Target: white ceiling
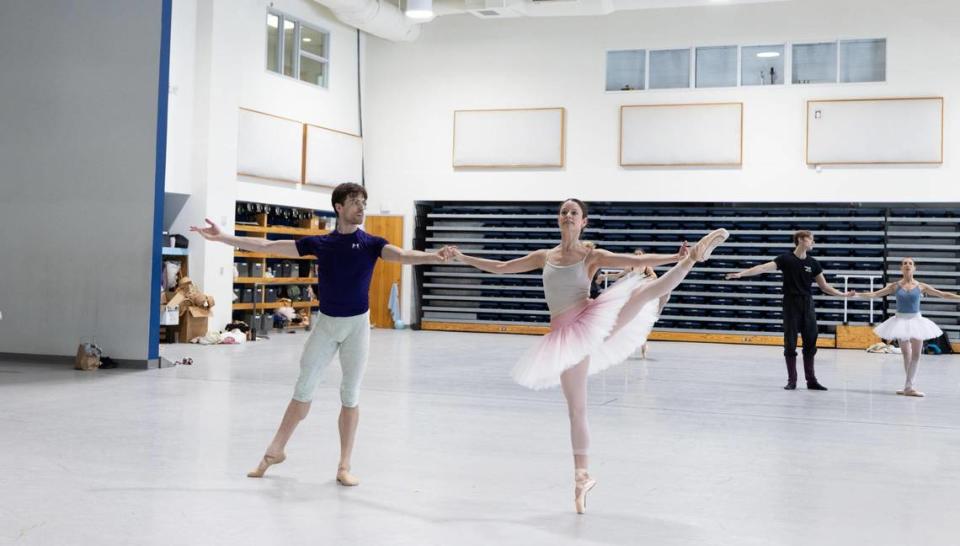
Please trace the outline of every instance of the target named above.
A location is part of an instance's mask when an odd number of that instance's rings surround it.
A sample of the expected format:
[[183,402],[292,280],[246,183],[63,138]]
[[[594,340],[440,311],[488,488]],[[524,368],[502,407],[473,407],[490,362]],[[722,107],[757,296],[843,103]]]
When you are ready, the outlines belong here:
[[522,17],[591,16],[603,15],[623,10],[664,9],[711,5],[715,6],[793,1],[799,0],[434,0],[434,12],[439,16],[469,12],[480,17],[490,18],[505,17]]

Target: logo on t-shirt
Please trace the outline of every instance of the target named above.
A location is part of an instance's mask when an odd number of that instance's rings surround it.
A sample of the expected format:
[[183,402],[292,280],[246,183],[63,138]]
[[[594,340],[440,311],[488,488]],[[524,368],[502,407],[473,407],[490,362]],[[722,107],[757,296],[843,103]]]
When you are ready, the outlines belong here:
[[812,267],[810,266],[803,266],[804,270],[808,273],[812,273]]
[[360,243],[352,243],[352,249],[359,249],[360,247]]

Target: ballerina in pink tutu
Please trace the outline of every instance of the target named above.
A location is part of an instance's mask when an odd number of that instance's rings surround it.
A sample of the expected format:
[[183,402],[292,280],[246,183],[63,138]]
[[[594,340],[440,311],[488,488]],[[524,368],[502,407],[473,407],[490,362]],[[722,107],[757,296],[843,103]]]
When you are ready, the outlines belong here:
[[854,297],[873,298],[882,297],[892,294],[896,296],[896,313],[874,329],[875,333],[882,339],[899,339],[906,377],[904,388],[895,392],[899,395],[925,397],[924,393],[916,389],[914,383],[918,369],[920,357],[923,351],[923,340],[939,337],[943,332],[935,323],[920,314],[920,300],[924,294],[952,300],[960,300],[960,295],[940,291],[915,279],[914,275],[916,267],[913,258],[906,257],[901,260],[901,272],[903,277],[899,282],[891,283],[878,291],[857,293]]
[[[684,243],[675,255],[641,254],[615,254],[605,250],[591,248],[579,239],[587,223],[587,206],[578,199],[567,199],[560,207],[558,222],[561,233],[561,244],[555,248],[537,250],[523,257],[505,262],[468,256],[455,247],[448,249],[460,262],[491,273],[506,274],[542,269],[544,291],[551,318],[550,331],[523,355],[513,369],[512,376],[519,384],[534,389],[544,389],[560,384],[568,405],[575,470],[575,506],[577,513],[585,513],[587,493],[597,484],[588,473],[589,430],[586,416],[587,376],[622,362],[644,343],[657,318],[659,298],[671,292],[689,272],[695,263],[705,261],[714,249],[728,237],[728,231],[721,229],[711,232],[690,249]],[[643,268],[674,263],[678,263],[662,276],[645,282],[642,275],[634,274],[622,279],[595,299],[589,299],[590,282],[598,268]]]

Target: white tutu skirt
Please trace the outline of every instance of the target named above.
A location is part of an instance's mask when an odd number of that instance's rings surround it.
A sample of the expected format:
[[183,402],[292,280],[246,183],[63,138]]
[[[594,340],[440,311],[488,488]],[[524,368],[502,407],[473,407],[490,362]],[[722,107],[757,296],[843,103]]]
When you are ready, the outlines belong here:
[[935,323],[917,313],[899,313],[877,326],[874,331],[880,338],[889,340],[896,339],[915,339],[924,340],[938,338],[943,332]]
[[594,374],[624,361],[645,342],[657,319],[658,299],[654,298],[643,306],[632,320],[615,330],[620,313],[635,288],[648,281],[640,275],[630,275],[623,278],[605,291],[596,299],[588,300],[556,316],[551,319],[551,331],[526,351],[514,367],[511,375],[516,382],[526,387],[539,390],[559,385],[561,373],[579,363],[586,357],[590,357],[588,374]]

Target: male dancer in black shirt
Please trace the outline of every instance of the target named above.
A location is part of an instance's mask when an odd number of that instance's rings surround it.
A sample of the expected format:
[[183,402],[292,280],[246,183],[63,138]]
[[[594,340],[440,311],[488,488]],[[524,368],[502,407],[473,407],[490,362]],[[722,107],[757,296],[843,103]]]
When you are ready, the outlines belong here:
[[794,251],[783,254],[770,261],[739,272],[726,274],[726,279],[739,279],[777,270],[783,273],[783,311],[784,351],[788,376],[788,382],[784,389],[795,390],[797,381],[796,358],[797,333],[801,336],[803,343],[802,351],[805,377],[808,390],[828,390],[816,380],[814,368],[814,360],[818,331],[815,308],[810,284],[815,281],[823,292],[831,296],[853,297],[854,291],[845,293],[838,291],[827,282],[822,272],[822,267],[813,257],[806,255],[814,246],[814,237],[810,231],[801,230],[794,233],[793,240],[795,247]]

